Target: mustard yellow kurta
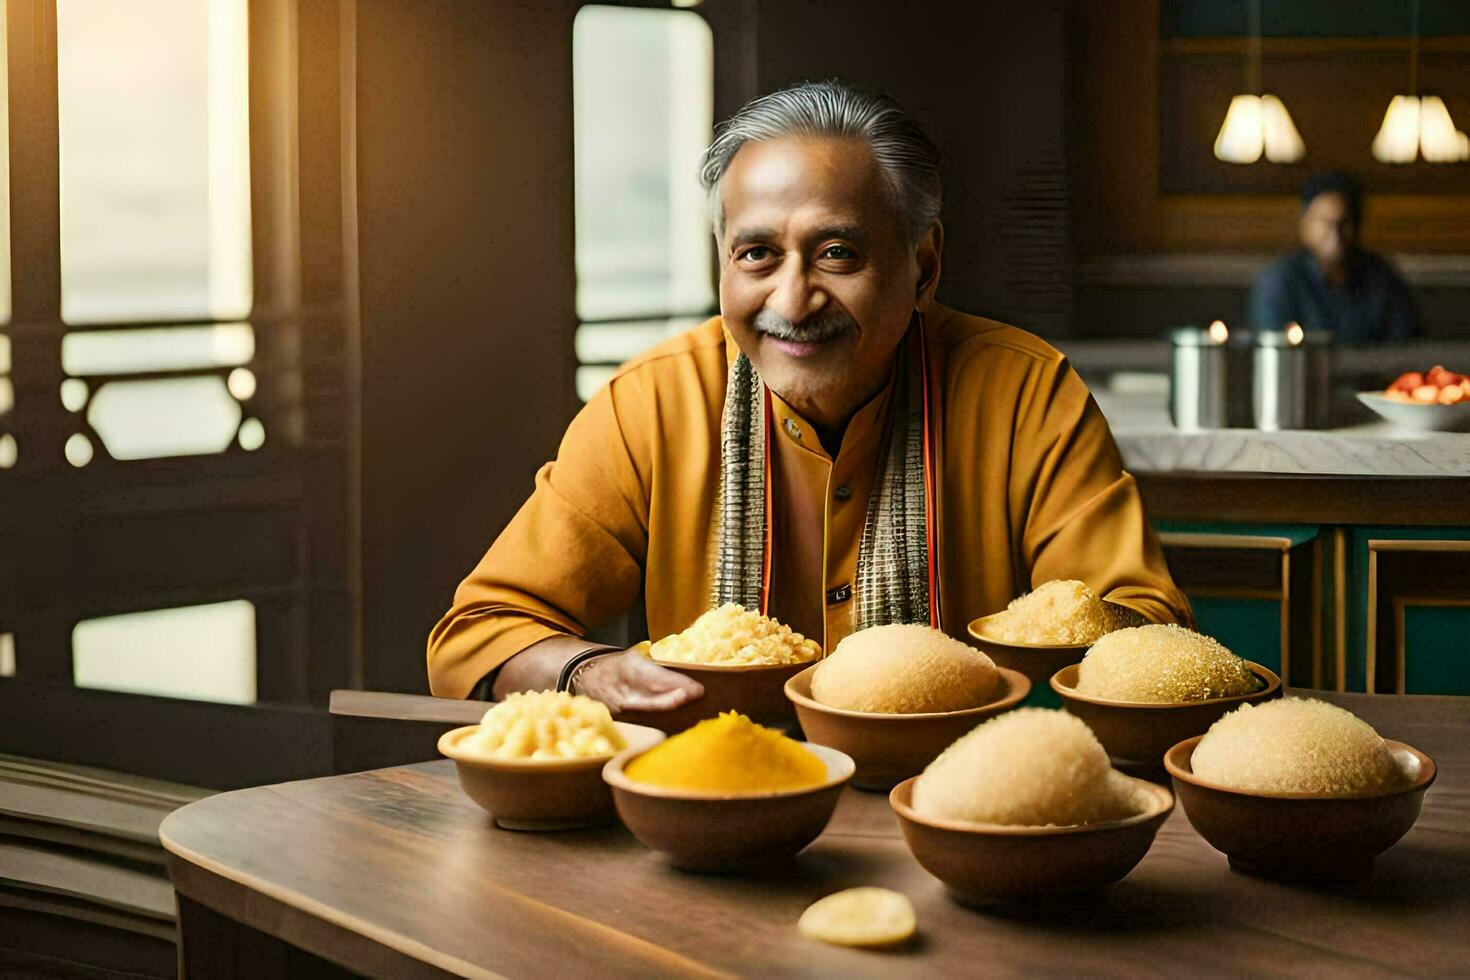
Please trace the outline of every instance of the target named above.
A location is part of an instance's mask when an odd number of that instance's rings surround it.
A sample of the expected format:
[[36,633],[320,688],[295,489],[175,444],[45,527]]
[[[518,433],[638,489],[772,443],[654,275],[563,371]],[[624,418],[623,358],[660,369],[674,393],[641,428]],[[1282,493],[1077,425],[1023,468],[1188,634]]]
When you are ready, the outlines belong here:
[[[537,472],[533,494],[455,593],[453,606],[428,637],[430,689],[439,696],[464,697],[484,676],[515,653],[549,636],[578,635],[629,610],[643,585],[649,633],[654,639],[682,629],[709,607],[712,563],[711,516],[718,485],[720,422],[733,343],[718,316],[630,362],[585,406],[569,427],[555,460]],[[1103,416],[1063,355],[1037,338],[1010,326],[936,306],[926,317],[933,422],[937,435],[937,523],[942,629],[963,639],[967,624],[1044,581],[1071,578],[1157,622],[1192,622],[1187,601],[1174,585]],[[831,648],[852,629],[852,600],[828,604],[825,593],[853,582],[862,525],[879,460],[891,397],[887,387],[857,413],[834,460],[821,446],[814,428],[780,400],[774,398],[772,614]]]

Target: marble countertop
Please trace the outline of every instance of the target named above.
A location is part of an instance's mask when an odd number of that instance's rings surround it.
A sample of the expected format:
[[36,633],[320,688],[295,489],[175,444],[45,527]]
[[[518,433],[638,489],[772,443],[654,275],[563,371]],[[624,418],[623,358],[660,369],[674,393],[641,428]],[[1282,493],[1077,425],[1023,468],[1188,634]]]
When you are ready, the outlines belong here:
[[1423,433],[1403,430],[1383,420],[1367,421],[1334,429],[1270,432],[1247,429],[1223,429],[1186,432],[1175,429],[1168,415],[1164,391],[1117,392],[1095,389],[1094,396],[1110,424],[1128,470],[1138,474],[1177,471],[1373,477],[1470,477],[1470,433]]

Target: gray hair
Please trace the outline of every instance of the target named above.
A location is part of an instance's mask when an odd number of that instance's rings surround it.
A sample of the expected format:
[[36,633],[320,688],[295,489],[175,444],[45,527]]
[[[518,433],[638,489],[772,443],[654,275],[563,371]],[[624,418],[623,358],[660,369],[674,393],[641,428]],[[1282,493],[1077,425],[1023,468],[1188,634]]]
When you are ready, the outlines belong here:
[[735,154],[749,141],[765,141],[792,136],[857,139],[867,143],[887,184],[894,204],[903,217],[910,242],[916,242],[939,217],[942,197],[938,150],[912,116],[895,100],[885,94],[864,92],[836,80],[800,83],[752,100],[717,128],[715,138],[701,158],[700,182],[708,193],[711,217],[717,233],[723,235],[723,212],[719,186]]

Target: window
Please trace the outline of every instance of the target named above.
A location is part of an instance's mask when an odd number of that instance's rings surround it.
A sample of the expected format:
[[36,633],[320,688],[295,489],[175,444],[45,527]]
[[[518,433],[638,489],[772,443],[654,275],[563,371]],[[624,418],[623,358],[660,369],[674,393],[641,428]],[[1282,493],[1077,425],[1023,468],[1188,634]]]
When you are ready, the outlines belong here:
[[[73,426],[62,447],[67,464],[80,470],[102,457],[121,462],[173,456],[219,454],[237,443],[256,384],[248,366],[255,354],[254,328],[244,321],[252,307],[247,0],[56,0],[61,302],[63,380],[58,396]],[[236,601],[133,613],[79,622],[72,634],[72,677],[77,686],[238,703],[255,701],[255,614],[249,601]]]
[[[247,12],[245,0],[130,0],[57,0],[62,317],[71,326],[205,320],[239,321],[250,313],[252,294],[248,113]],[[262,425],[241,407],[256,387],[247,365],[254,353],[253,328],[241,321],[219,325],[72,332],[63,339],[63,404],[77,422],[64,450],[72,466],[88,466],[101,448],[115,461],[222,452]]]
[[62,315],[68,324],[244,318],[251,307],[246,0],[57,0],[57,30],[61,220]]
[[140,612],[79,622],[73,632],[73,678],[76,686],[82,687],[249,705],[256,699],[255,608],[245,600]]
[[713,246],[704,196],[696,178],[699,157],[711,139],[713,108],[713,43],[708,23],[691,11],[587,5],[576,15],[573,32],[575,153],[578,393],[585,401],[621,363],[655,343],[700,321],[714,309]]
[[[14,383],[0,420],[0,716],[16,718],[9,751],[222,786],[301,769],[295,740],[276,738],[272,753],[254,754],[261,732],[315,733],[329,692],[352,681],[357,656],[350,627],[356,598],[342,576],[349,531],[338,518],[349,480],[343,408],[336,395],[347,332],[344,241],[335,234],[303,235],[303,229],[340,228],[346,203],[337,140],[351,107],[341,96],[353,53],[334,5],[252,3],[248,0],[51,0],[10,4],[0,36],[11,35],[0,110],[12,109],[0,150],[38,179],[0,181],[0,245],[14,256],[0,267],[1,305],[24,311],[24,330],[0,324],[0,378]],[[147,736],[59,745],[44,730],[100,712]]]

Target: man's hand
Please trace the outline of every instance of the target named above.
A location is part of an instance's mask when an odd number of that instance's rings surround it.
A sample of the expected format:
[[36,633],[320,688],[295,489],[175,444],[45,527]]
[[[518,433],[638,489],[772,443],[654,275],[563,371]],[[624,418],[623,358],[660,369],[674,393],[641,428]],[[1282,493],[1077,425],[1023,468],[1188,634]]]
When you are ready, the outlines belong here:
[[635,649],[598,658],[576,673],[574,691],[605,703],[614,714],[624,711],[670,711],[704,695],[704,688],[699,682],[679,672],[660,666]]

